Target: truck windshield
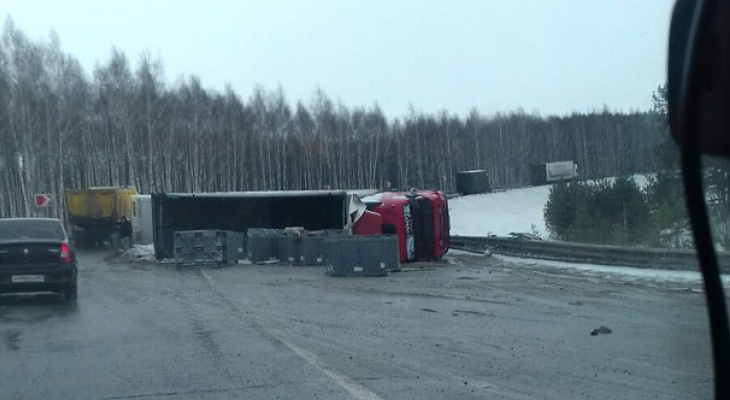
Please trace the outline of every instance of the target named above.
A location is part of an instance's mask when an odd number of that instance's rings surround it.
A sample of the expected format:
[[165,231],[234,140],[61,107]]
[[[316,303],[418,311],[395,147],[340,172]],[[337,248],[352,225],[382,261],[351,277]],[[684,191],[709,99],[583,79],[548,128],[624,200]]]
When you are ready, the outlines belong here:
[[4,221],[0,220],[0,242],[8,241],[29,240],[56,240],[60,241],[65,239],[65,234],[63,229],[58,221],[38,220],[26,219],[28,220],[8,220]]

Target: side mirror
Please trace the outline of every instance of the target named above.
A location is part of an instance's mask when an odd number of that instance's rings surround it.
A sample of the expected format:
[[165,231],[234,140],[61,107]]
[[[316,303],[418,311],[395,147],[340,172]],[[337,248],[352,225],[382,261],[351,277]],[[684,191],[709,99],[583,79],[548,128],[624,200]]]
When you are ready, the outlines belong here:
[[730,2],[714,0],[677,0],[672,17],[669,45],[667,93],[668,97],[668,112],[672,136],[680,147],[705,154],[726,157],[730,157]]

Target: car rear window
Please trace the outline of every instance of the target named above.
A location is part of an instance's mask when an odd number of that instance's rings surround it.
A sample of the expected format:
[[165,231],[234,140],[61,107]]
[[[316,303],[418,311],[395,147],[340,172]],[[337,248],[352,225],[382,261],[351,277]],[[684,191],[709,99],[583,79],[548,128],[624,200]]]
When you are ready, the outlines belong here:
[[4,221],[0,220],[0,242],[5,241],[30,240],[65,240],[66,236],[61,224],[57,221],[37,220],[13,220]]

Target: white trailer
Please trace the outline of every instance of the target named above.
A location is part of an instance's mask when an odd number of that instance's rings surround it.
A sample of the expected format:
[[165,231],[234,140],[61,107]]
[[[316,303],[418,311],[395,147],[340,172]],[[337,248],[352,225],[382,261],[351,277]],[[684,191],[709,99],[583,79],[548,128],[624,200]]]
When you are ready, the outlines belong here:
[[562,161],[560,162],[554,162],[532,165],[531,170],[532,180],[533,184],[537,185],[573,179],[578,176],[578,166],[572,161]]
[[152,210],[151,195],[132,195],[133,209],[133,214],[131,220],[133,231],[134,244],[151,244],[153,241],[153,225]]

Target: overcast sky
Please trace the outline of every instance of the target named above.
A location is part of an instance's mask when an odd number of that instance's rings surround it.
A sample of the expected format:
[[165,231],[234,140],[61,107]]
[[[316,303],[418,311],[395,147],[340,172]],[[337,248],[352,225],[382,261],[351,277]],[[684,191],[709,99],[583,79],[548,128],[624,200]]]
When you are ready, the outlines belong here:
[[221,90],[229,83],[246,99],[257,83],[270,90],[281,85],[291,104],[300,99],[308,103],[317,87],[349,106],[371,106],[377,102],[390,118],[406,115],[411,103],[416,111],[435,112],[443,110],[465,116],[473,106],[486,115],[520,109],[545,115],[600,109],[605,105],[614,110],[650,109],[651,91],[664,82],[668,27],[673,0],[525,0],[437,1],[415,0],[308,1],[180,0],[61,0],[1,0],[0,11],[14,20],[16,27],[34,39],[46,40],[53,29],[58,33],[63,49],[77,57],[90,75],[95,65],[108,61],[112,45],[123,51],[135,65],[143,50],[162,60],[167,81],[172,84],[183,75],[199,75],[204,87]]

